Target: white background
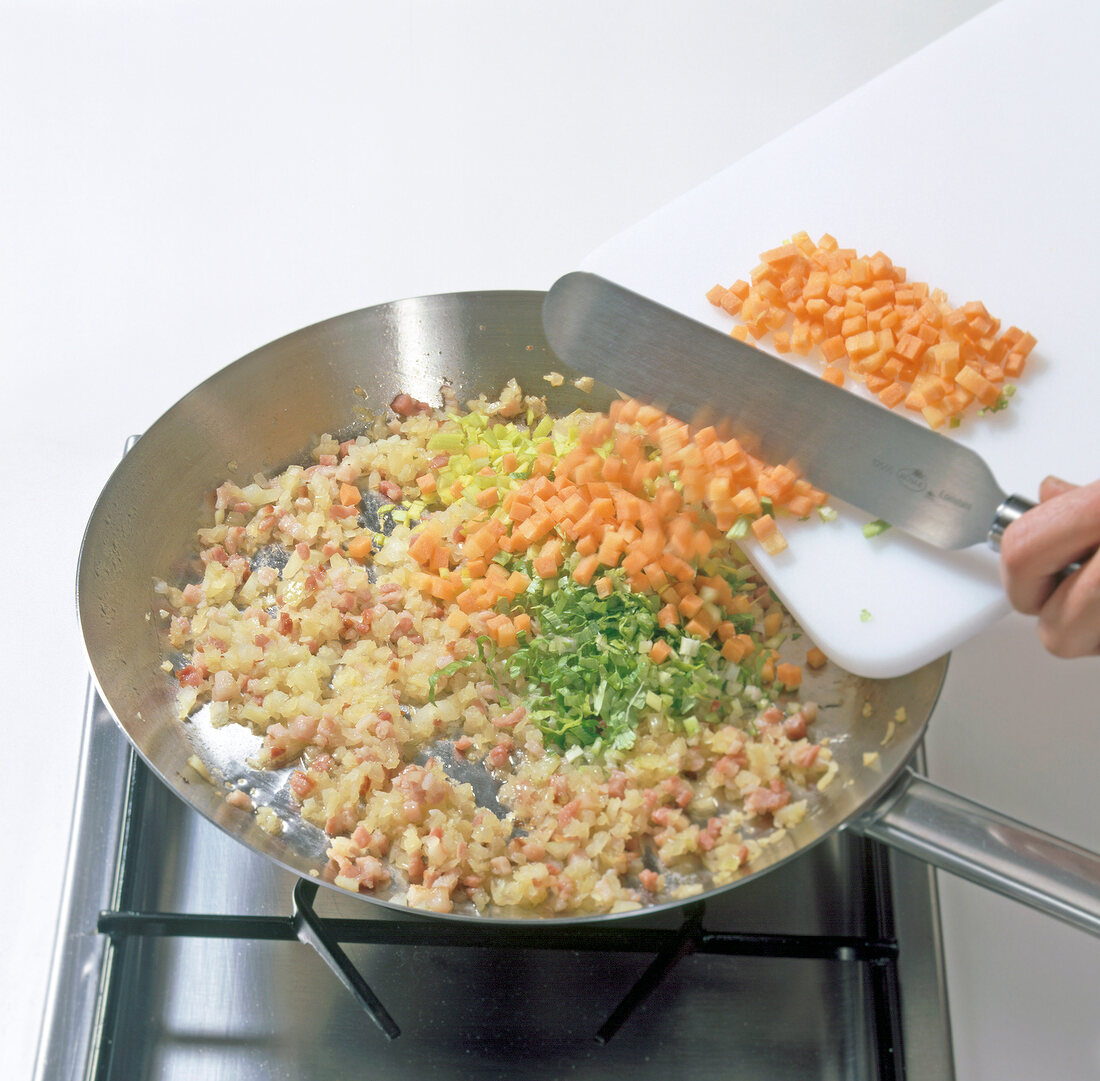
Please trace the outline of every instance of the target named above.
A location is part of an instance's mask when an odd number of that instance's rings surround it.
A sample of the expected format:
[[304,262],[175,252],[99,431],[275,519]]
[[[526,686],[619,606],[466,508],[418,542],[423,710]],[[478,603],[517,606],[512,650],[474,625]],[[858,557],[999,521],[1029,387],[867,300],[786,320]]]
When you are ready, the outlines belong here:
[[[3,520],[7,557],[0,596],[5,732],[2,921],[0,1077],[26,1077],[33,1063],[64,866],[86,675],[72,599],[81,531],[128,435],[142,430],[202,378],[269,339],[332,314],[407,295],[478,288],[545,288],[603,241],[983,9],[985,0],[846,3],[454,2],[70,2],[0,2],[0,339],[3,351]],[[928,741],[932,777],[1070,839],[1098,848],[1096,662],[1055,662],[1042,654],[1025,619],[1012,617],[958,650]],[[1096,941],[971,886],[940,876],[959,1078],[1093,1078],[1100,1072],[1100,950]]]

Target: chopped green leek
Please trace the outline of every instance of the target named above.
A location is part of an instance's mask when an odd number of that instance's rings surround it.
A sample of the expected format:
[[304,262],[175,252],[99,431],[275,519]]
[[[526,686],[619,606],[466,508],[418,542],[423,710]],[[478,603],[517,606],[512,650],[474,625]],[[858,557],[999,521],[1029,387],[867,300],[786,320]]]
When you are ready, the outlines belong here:
[[882,534],[891,528],[891,524],[881,519],[877,519],[863,525],[862,530],[864,536],[869,539]]
[[752,519],[746,515],[741,515],[736,521],[732,527],[727,531],[726,536],[728,540],[739,540],[747,537],[750,529]]
[[[714,643],[682,634],[678,627],[662,628],[657,624],[658,598],[628,589],[621,570],[608,572],[615,588],[605,599],[565,575],[517,597],[517,605],[538,621],[539,633],[526,640],[503,662],[510,676],[523,680],[528,714],[546,736],[547,744],[563,752],[579,746],[592,758],[602,750],[626,750],[634,745],[637,727],[644,715],[658,715],[691,736],[703,722],[721,723],[744,712],[738,697],[745,692],[745,684],[730,678],[730,666]],[[673,650],[660,665],[650,659],[645,644],[664,639]],[[744,673],[734,665],[735,675],[753,679],[759,689],[760,672]],[[752,615],[739,616],[739,625],[751,627]]]

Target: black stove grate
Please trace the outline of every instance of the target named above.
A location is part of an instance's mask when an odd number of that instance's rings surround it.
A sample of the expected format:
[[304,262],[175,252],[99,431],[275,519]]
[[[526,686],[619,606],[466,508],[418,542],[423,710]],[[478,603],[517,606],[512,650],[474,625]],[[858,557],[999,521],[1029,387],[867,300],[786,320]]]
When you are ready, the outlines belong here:
[[682,959],[694,953],[742,957],[821,959],[868,966],[878,1076],[884,1081],[904,1081],[905,1061],[902,1033],[898,943],[893,933],[889,874],[884,853],[875,842],[864,841],[869,872],[865,885],[869,932],[866,936],[766,934],[707,930],[705,901],[686,904],[678,928],[636,927],[622,923],[554,927],[541,925],[536,935],[523,925],[459,923],[413,915],[401,920],[331,918],[320,915],[314,906],[319,884],[300,878],[293,889],[292,913],[284,916],[184,913],[145,910],[137,897],[138,865],[142,857],[141,817],[133,813],[153,775],[132,752],[124,805],[123,832],[115,874],[111,908],[99,912],[96,929],[108,939],[107,963],[103,967],[97,1028],[101,1037],[93,1078],[113,1078],[111,1053],[120,1019],[125,952],[143,939],[165,937],[303,942],[314,948],[387,1038],[396,1039],[401,1029],[341,947],[341,943],[359,945],[624,952],[653,958],[592,1037],[605,1045]]

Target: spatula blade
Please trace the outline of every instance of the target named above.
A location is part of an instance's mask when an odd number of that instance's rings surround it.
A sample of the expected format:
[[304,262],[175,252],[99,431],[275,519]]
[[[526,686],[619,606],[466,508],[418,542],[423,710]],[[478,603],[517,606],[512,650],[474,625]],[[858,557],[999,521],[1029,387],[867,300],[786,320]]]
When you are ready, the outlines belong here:
[[556,282],[546,296],[542,318],[550,347],[570,366],[636,398],[655,404],[688,423],[727,421],[728,430],[758,456],[771,463],[789,463],[816,486],[939,548],[960,548],[986,541],[1005,495],[985,462],[973,451],[890,410],[593,274],[575,271]]

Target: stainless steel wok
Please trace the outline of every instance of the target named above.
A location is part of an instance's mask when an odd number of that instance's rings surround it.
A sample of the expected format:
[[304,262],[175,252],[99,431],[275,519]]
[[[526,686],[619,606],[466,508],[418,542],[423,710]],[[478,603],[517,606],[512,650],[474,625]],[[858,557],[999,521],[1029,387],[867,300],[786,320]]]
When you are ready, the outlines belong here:
[[[110,477],[87,526],[78,568],[78,611],[86,648],[99,691],[131,742],[155,773],[186,802],[241,842],[303,876],[318,876],[327,862],[325,833],[298,818],[287,784],[288,771],[253,771],[245,765],[260,740],[234,724],[215,730],[198,718],[184,725],[176,720],[177,681],[160,667],[169,652],[154,581],[183,582],[196,568],[195,530],[210,520],[215,487],[228,477],[245,483],[256,472],[272,473],[301,458],[319,434],[350,435],[360,428],[362,406],[380,411],[401,391],[436,402],[442,382],[451,381],[459,400],[498,390],[512,376],[528,387],[546,391],[555,412],[606,406],[611,392],[603,387],[585,395],[571,386],[569,370],[550,352],[542,333],[540,292],[501,291],[437,295],[385,304],[336,317],[288,335],[238,360],[193,390],[143,434]],[[842,773],[815,801],[808,817],[724,890],[791,858],[835,829],[848,828],[888,843],[1100,935],[1100,858],[969,802],[914,775],[908,764],[923,735],[947,670],[946,657],[902,678],[878,682],[835,673],[819,679],[805,692],[823,705],[814,735],[829,736]],[[225,804],[223,784],[243,779],[260,792],[256,802],[272,806],[288,825],[279,836],[264,832],[251,814]],[[532,914],[496,910],[477,918],[532,920]],[[551,369],[568,376],[561,387],[551,390],[541,377]],[[372,903],[401,904],[400,895],[363,896]],[[196,755],[216,783],[210,784],[192,764]],[[906,722],[891,724],[899,708],[905,710]],[[572,921],[608,918],[565,916]],[[864,753],[878,756],[865,767]]]

